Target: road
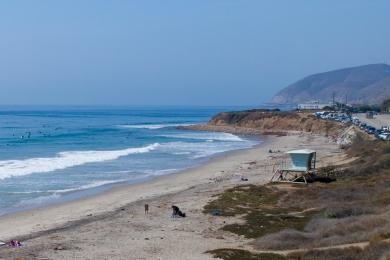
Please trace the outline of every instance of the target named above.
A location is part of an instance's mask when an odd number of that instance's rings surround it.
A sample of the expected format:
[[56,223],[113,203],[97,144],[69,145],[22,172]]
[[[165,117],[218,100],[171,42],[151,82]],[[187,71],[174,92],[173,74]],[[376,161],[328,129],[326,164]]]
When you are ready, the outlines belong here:
[[364,113],[360,113],[352,115],[360,119],[360,121],[376,128],[379,129],[383,126],[390,126],[390,114],[386,114],[374,115],[374,117],[375,118],[371,119],[366,118],[366,114]]

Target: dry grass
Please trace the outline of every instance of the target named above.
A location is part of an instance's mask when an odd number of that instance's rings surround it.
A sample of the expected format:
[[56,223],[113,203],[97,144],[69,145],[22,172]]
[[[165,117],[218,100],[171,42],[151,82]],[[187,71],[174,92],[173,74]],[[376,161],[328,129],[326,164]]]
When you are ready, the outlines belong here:
[[[244,223],[225,226],[223,229],[252,238],[258,237],[253,244],[256,249],[265,250],[279,250],[323,247],[367,241],[373,242],[367,249],[354,248],[323,250],[314,250],[298,255],[292,255],[288,258],[311,259],[378,259],[388,253],[389,245],[380,242],[390,237],[390,143],[368,140],[364,136],[358,135],[357,139],[348,149],[349,156],[360,158],[340,169],[333,167],[323,170],[323,176],[337,176],[337,181],[328,184],[317,183],[292,189],[284,189],[285,186],[277,185],[268,186],[263,194],[273,194],[272,200],[264,199],[260,200],[255,196],[250,199],[253,204],[241,203],[247,199],[230,200],[235,205],[226,212],[237,214],[234,209],[241,209],[249,206],[250,210],[245,212]],[[309,214],[305,211],[304,217],[300,222],[295,219],[288,219],[284,222],[274,218],[276,216],[290,216],[293,211],[309,209],[317,209]],[[221,202],[230,196],[226,194],[214,201],[213,207],[220,205],[228,205]],[[259,229],[259,223],[264,226],[262,230]],[[255,258],[234,258],[238,259],[257,259]],[[254,186],[252,190],[259,189]]]
[[390,176],[386,170],[380,174],[372,176],[368,178],[345,179],[331,184],[314,184],[310,186],[298,189],[295,189],[284,195],[279,203],[282,205],[286,204],[299,208],[316,208],[321,209],[321,214],[317,214],[310,220],[302,231],[284,230],[280,232],[267,235],[256,240],[255,245],[259,249],[291,249],[303,247],[317,247],[356,242],[367,241],[375,237],[382,236],[390,232],[390,200],[387,200],[390,189]]
[[284,195],[280,202],[281,205],[287,204],[294,207],[305,208],[315,207],[321,209],[322,214],[314,216],[305,227],[303,231],[293,230],[285,230],[258,238],[255,243],[255,247],[259,249],[292,249],[306,247],[319,247],[373,240],[377,241],[390,235],[390,173],[388,169],[390,164],[389,144],[384,142],[370,141],[359,136],[355,143],[350,147],[349,152],[351,156],[358,156],[360,159],[352,164],[344,167],[348,167],[343,176],[333,183],[327,184],[314,184],[300,189],[296,189]]
[[379,243],[374,243],[363,249],[356,247],[351,247],[340,249],[316,250],[312,250],[302,253],[296,253],[288,255],[288,259],[313,260],[327,260],[331,259],[336,260],[349,260],[347,259],[356,260],[381,259],[385,260],[390,258],[390,244],[381,242]]
[[390,143],[377,140],[367,140],[367,137],[363,134],[358,134],[350,148],[347,150],[348,154],[353,157],[359,157],[359,159],[349,166],[348,170],[346,174],[350,176],[358,176],[362,177],[375,175],[376,174],[380,174],[382,170],[386,169],[390,169]]
[[286,260],[287,258],[283,256],[277,254],[265,253],[260,254],[254,253],[249,252],[249,251],[237,249],[219,249],[206,252],[211,254],[216,258],[218,258],[228,260],[260,260],[258,259],[265,260]]

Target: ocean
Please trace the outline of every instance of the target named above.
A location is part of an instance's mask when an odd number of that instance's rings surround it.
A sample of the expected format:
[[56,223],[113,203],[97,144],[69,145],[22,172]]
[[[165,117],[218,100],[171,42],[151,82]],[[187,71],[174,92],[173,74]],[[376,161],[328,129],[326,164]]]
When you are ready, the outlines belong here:
[[202,132],[179,130],[177,126],[207,122],[214,115],[219,112],[243,109],[235,107],[130,107],[124,108],[96,107],[0,107],[0,215],[8,213],[62,202],[101,192],[116,185],[136,183],[150,180],[158,176],[172,173],[202,164],[214,156],[229,151],[252,147],[261,141],[225,133]]

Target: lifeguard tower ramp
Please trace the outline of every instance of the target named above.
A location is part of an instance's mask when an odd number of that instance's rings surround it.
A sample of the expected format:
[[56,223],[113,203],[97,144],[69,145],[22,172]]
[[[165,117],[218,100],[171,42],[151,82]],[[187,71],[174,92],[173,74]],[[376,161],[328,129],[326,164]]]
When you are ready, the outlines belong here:
[[291,165],[284,169],[279,169],[274,171],[273,177],[271,178],[271,182],[282,182],[299,183],[303,183],[307,184],[308,179],[310,179],[315,175],[316,169],[316,153],[314,150],[304,149],[299,150],[295,150],[289,151],[287,153],[290,157],[291,161]]

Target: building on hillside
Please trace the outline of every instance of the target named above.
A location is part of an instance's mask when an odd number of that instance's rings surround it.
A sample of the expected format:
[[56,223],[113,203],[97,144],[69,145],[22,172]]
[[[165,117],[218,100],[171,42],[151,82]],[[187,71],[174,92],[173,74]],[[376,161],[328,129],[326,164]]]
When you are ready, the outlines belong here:
[[390,113],[390,99],[387,99],[383,101],[382,106],[382,112],[386,113]]
[[298,104],[297,108],[300,110],[310,110],[323,109],[328,106],[331,107],[332,105],[333,104],[325,103],[321,103],[318,101],[310,101],[312,102],[302,103]]
[[374,112],[372,111],[367,111],[366,114],[366,118],[369,119],[373,119],[374,117]]

